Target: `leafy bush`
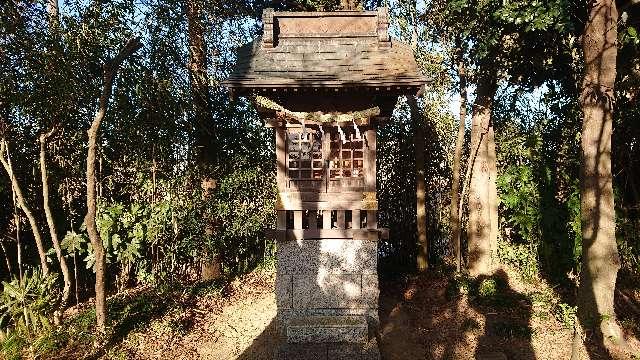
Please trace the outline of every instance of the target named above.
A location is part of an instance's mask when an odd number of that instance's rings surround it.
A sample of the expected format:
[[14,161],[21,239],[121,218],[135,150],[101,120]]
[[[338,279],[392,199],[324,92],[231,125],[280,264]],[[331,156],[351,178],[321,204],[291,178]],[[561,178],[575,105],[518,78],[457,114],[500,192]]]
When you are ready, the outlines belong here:
[[40,270],[36,269],[32,273],[26,272],[21,280],[15,278],[10,282],[3,281],[3,290],[0,296],[0,329],[12,326],[17,332],[38,333],[51,328],[49,320],[54,311],[60,295],[56,284],[57,274],[54,273],[44,276]]
[[256,167],[235,169],[221,179],[218,186],[208,200],[207,215],[212,219],[215,225],[211,239],[207,245],[211,253],[222,253],[223,266],[231,273],[241,273],[252,269],[260,263],[270,261],[274,254],[275,244],[265,239],[264,229],[275,226],[275,208],[276,192],[275,179],[273,171]]
[[498,290],[497,287],[496,281],[493,279],[484,279],[479,283],[478,288],[478,295],[482,298],[490,298],[496,296]]
[[565,328],[573,330],[576,319],[577,310],[577,306],[571,306],[565,303],[560,303],[556,308],[556,318],[563,324]]
[[498,257],[501,263],[509,265],[515,269],[517,269],[524,280],[530,281],[536,278],[538,274],[538,262],[535,249],[532,245],[516,244],[505,241],[499,241],[498,246]]
[[56,283],[57,275],[53,273],[45,276],[37,269],[30,273],[26,272],[21,280],[14,278],[11,282],[2,281],[3,288],[0,297],[0,354],[7,359],[20,359],[25,348],[28,346],[31,354],[34,358],[55,348],[55,343],[50,336],[52,328],[49,321],[60,299],[59,288]]

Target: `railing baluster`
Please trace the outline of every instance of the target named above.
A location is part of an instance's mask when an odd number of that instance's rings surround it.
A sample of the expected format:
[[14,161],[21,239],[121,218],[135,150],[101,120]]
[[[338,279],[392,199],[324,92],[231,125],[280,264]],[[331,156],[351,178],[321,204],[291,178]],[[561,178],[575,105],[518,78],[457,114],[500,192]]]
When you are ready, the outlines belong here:
[[295,210],[294,213],[294,229],[301,229],[303,228],[302,223],[302,211],[300,210]]
[[323,217],[323,224],[322,228],[325,229],[331,229],[331,210],[324,210],[322,211]]
[[360,211],[359,209],[356,209],[352,210],[352,218],[351,216],[352,222],[352,229],[360,229],[361,227]]
[[337,228],[340,229],[345,229],[345,210],[337,210]]
[[370,229],[377,229],[377,211],[375,210],[367,210],[367,228]]

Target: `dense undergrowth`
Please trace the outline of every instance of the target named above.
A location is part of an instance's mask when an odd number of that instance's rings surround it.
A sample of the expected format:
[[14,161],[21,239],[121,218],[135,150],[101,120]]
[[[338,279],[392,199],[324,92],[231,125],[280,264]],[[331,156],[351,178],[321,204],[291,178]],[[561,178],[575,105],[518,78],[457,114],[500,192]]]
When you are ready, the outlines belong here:
[[[95,309],[90,301],[67,310],[63,323],[56,326],[52,325],[31,330],[18,326],[10,331],[0,340],[0,355],[9,360],[28,358],[53,358],[64,359],[105,357],[126,359],[126,354],[118,352],[118,346],[130,332],[151,327],[150,331],[177,334],[184,333],[192,324],[192,309],[197,308],[196,303],[208,299],[209,308],[200,310],[214,311],[215,300],[224,295],[230,279],[221,279],[213,281],[195,282],[189,284],[177,283],[161,286],[142,286],[124,291],[110,297],[107,302],[110,325],[102,336],[95,329]],[[53,312],[40,310],[39,316],[51,316]]]

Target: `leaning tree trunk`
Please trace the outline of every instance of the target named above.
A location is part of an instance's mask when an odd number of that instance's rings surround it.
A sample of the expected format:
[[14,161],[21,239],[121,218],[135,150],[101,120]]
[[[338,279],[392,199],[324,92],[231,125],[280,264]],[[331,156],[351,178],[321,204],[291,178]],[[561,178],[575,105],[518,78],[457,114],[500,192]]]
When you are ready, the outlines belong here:
[[407,101],[409,105],[411,114],[411,118],[414,125],[414,132],[413,136],[415,151],[415,166],[416,188],[416,224],[418,244],[417,265],[417,270],[422,272],[427,270],[429,263],[429,245],[427,235],[426,198],[425,159],[424,153],[425,145],[425,123],[417,104],[416,98],[412,96],[408,96]]
[[95,267],[96,279],[95,283],[96,301],[96,313],[97,327],[99,332],[104,333],[106,328],[106,321],[107,317],[106,306],[106,294],[105,271],[106,264],[103,244],[95,222],[96,212],[96,177],[95,173],[96,147],[97,138],[100,125],[107,111],[112,90],[113,82],[121,63],[128,57],[137,51],[142,45],[138,38],[132,38],[127,42],[114,59],[104,65],[103,86],[102,92],[99,101],[99,107],[88,131],[88,143],[86,179],[87,199],[87,213],[85,217],[85,223],[90,241],[92,245],[95,257]]
[[459,212],[459,206],[460,198],[459,194],[460,188],[460,174],[462,151],[464,143],[465,128],[467,97],[466,71],[462,56],[460,56],[458,60],[459,89],[460,95],[460,103],[459,124],[454,153],[453,162],[450,212],[451,240],[451,246],[455,257],[456,269],[459,273],[461,270],[461,212]]
[[46,259],[46,252],[43,243],[42,237],[35,217],[27,203],[12,168],[4,157],[4,153],[9,151],[8,148],[6,139],[0,139],[0,161],[2,164],[10,179],[12,187],[16,197],[18,204],[25,214],[29,222],[36,244],[38,253],[40,258],[40,262],[44,276],[47,275],[49,271],[48,265]]
[[42,187],[43,205],[52,242],[59,262],[63,277],[64,284],[61,305],[61,309],[64,309],[68,303],[70,295],[71,281],[70,271],[60,245],[54,220],[49,202],[49,194],[48,177],[46,165],[46,144],[47,138],[53,134],[54,129],[45,134],[41,134],[39,139],[40,143],[40,167]]
[[589,16],[583,35],[583,51],[585,63],[585,73],[582,86],[581,101],[583,117],[581,147],[582,153],[581,182],[581,216],[583,244],[582,249],[582,267],[578,300],[580,317],[585,325],[594,324],[599,326],[599,330],[605,340],[624,341],[620,328],[617,323],[614,308],[614,295],[617,273],[620,267],[620,261],[615,236],[615,217],[611,165],[611,143],[613,108],[615,101],[614,89],[616,74],[618,12],[614,0],[590,0]]
[[468,237],[469,255],[468,268],[471,275],[475,276],[491,273],[491,232],[490,177],[489,138],[488,134],[491,123],[491,112],[495,90],[495,74],[486,68],[480,68],[481,72],[478,80],[476,97],[473,107],[470,162],[469,205],[469,216],[467,233]]

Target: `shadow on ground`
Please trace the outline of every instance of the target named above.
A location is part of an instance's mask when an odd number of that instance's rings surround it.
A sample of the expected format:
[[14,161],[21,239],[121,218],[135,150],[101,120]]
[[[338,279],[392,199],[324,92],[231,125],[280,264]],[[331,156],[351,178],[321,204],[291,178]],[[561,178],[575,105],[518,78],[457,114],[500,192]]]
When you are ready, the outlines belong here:
[[531,315],[531,304],[527,298],[510,287],[506,274],[499,270],[490,277],[481,278],[476,281],[451,281],[444,274],[432,273],[401,279],[389,279],[383,282],[380,303],[381,331],[381,348],[382,358],[391,360],[402,359],[536,359],[531,343],[532,331],[529,324]]

